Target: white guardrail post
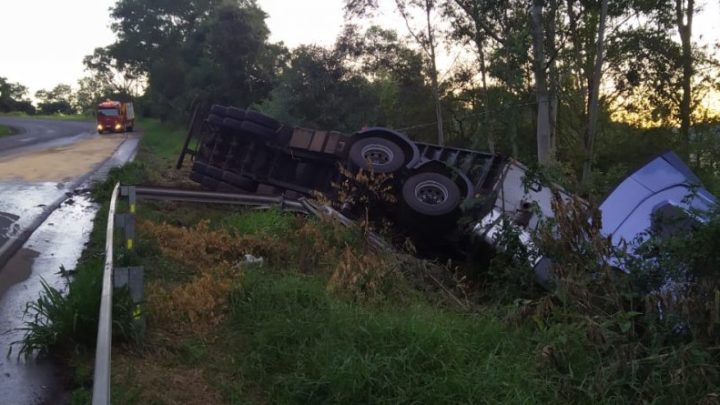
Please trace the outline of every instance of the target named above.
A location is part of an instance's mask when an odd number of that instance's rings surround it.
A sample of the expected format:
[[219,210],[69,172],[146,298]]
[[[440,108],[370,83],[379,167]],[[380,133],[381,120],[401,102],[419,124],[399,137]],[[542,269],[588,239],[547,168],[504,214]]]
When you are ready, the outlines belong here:
[[103,271],[101,300],[100,307],[95,361],[92,405],[105,405],[110,404],[110,368],[111,354],[112,320],[113,264],[113,246],[114,224],[116,205],[120,186],[118,182],[114,188],[109,207],[106,237],[105,258],[105,263]]

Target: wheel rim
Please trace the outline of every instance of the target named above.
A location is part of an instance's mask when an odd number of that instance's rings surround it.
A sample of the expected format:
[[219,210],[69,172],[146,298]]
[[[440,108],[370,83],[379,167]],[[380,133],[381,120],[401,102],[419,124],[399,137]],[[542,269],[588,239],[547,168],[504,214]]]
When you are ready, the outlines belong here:
[[383,145],[377,144],[371,144],[364,146],[361,150],[361,154],[364,159],[372,165],[376,166],[380,166],[385,165],[392,161],[394,157],[394,154],[391,149]]
[[437,181],[427,180],[417,184],[415,188],[415,197],[422,202],[429,205],[439,205],[447,201],[449,194],[447,187]]

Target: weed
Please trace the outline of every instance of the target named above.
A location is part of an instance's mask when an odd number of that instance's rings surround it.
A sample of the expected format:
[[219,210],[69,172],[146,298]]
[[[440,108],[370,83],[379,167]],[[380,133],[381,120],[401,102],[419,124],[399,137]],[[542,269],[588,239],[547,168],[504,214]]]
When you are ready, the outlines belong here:
[[362,302],[373,301],[379,297],[386,298],[395,292],[395,298],[401,297],[399,286],[402,284],[400,274],[396,265],[400,263],[371,252],[357,252],[348,245],[344,250],[336,267],[328,281],[327,287],[329,291],[342,293],[349,296],[354,300]]
[[147,283],[147,301],[149,321],[166,330],[178,331],[189,330],[194,333],[202,334],[207,332],[210,328],[215,327],[221,322],[224,316],[224,308],[227,295],[235,280],[239,278],[239,270],[233,269],[213,268],[195,277],[189,282],[173,287],[165,287],[156,282]]

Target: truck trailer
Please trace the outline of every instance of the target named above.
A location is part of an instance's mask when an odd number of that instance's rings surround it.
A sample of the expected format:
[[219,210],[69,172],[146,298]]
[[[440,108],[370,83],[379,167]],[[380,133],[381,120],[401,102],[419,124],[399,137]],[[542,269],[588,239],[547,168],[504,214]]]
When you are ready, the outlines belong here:
[[[522,163],[497,154],[414,141],[404,134],[391,129],[378,127],[365,128],[353,134],[296,127],[285,125],[261,113],[230,106],[213,105],[207,113],[196,112],[178,163],[179,168],[188,153],[194,158],[190,178],[208,189],[219,191],[317,197],[318,192],[333,204],[342,204],[338,186],[352,174],[363,171],[387,177],[394,202],[380,207],[380,215],[390,219],[409,236],[420,242],[449,246],[458,244],[458,237],[479,240],[494,249],[498,249],[498,235],[505,226],[513,227],[523,243],[536,253],[527,259],[541,284],[551,285],[549,269],[551,261],[533,248],[532,233],[543,221],[554,217],[552,202],[558,192],[562,199],[572,197],[560,188],[534,181]],[[673,152],[667,152],[651,161],[627,177],[600,205],[604,232],[618,246],[656,226],[653,218],[670,208],[685,213],[698,209],[709,211],[717,201],[703,186],[699,180]],[[344,210],[352,218],[352,207],[338,206]],[[458,226],[460,217],[468,219],[462,227]]]

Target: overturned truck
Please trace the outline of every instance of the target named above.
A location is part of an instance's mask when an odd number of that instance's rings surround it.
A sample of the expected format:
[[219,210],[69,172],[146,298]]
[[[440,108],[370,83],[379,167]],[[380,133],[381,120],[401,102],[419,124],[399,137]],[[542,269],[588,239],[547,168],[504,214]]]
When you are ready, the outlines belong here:
[[[531,245],[530,234],[543,218],[552,218],[553,191],[547,186],[531,180],[526,168],[518,162],[496,154],[413,141],[401,132],[379,127],[365,128],[353,134],[288,126],[258,112],[213,104],[208,112],[195,114],[178,164],[179,168],[188,153],[194,158],[190,178],[211,190],[227,192],[250,192],[262,194],[283,194],[290,197],[312,196],[319,192],[332,203],[343,204],[337,185],[347,180],[350,174],[366,171],[386,177],[393,198],[379,210],[411,236],[422,241],[450,245],[458,245],[458,220],[463,212],[471,219],[459,234],[481,239],[495,249],[498,231],[508,223],[517,230],[522,242]],[[618,244],[648,229],[652,224],[654,214],[672,209],[682,211],[694,209],[709,210],[716,200],[674,153],[669,152],[654,159],[624,180],[601,206],[605,234]],[[538,255],[529,261],[542,280],[545,276],[549,261]],[[353,207],[342,206],[342,210],[352,214]],[[687,199],[690,190],[694,191],[694,197]]]

